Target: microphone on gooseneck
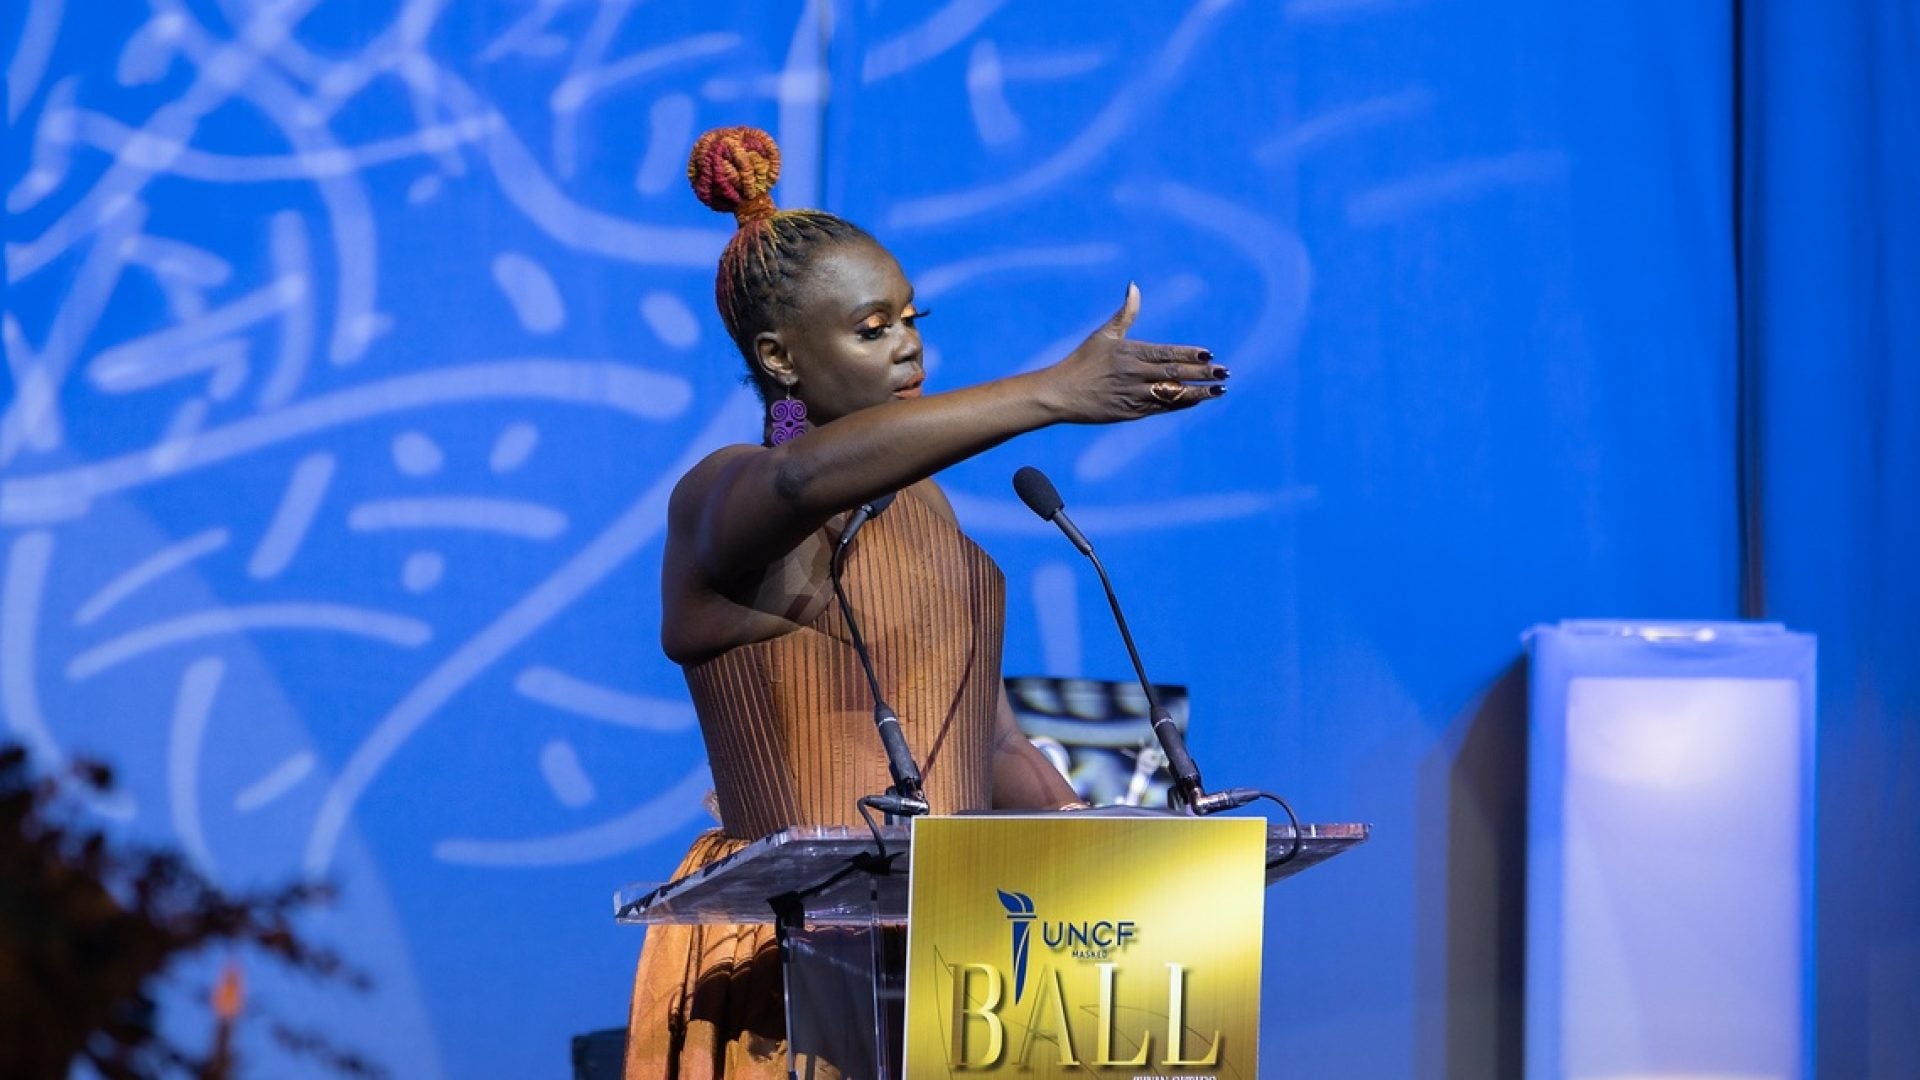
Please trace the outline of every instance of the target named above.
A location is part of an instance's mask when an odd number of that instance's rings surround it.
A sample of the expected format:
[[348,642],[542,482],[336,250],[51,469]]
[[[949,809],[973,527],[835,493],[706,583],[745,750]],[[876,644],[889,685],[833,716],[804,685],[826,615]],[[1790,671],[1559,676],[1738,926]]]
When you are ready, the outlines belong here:
[[[1039,469],[1025,465],[1014,473],[1013,485],[1017,494],[1027,507],[1040,517],[1057,525],[1075,547],[1084,555],[1093,560],[1098,569],[1100,564],[1090,543],[1065,513],[1063,500],[1050,480]],[[1102,568],[1103,582],[1106,577]]]
[[888,493],[859,506],[850,517],[837,542],[830,561],[830,582],[850,632],[852,645],[861,663],[874,703],[874,721],[886,755],[893,785],[887,795],[866,797],[863,801],[893,816],[911,816],[929,813],[920,773],[905,740],[898,716],[885,700],[869,653],[842,583],[844,566],[855,535],[889,506],[898,493]]
[[880,514],[897,498],[897,492],[890,492],[859,506],[849,519],[838,540],[834,554],[836,560],[843,561],[855,536],[866,523]]
[[1258,792],[1237,788],[1212,796],[1204,791],[1201,775],[1186,746],[1184,736],[1159,698],[1146,674],[1116,594],[1106,570],[1087,539],[1065,513],[1063,500],[1050,480],[1037,469],[1027,465],[1014,473],[1013,486],[1020,498],[1038,517],[1053,522],[1095,567],[1119,629],[1124,644],[1149,705],[1152,728],[1164,752],[1179,800],[1197,814],[1207,814],[1242,806],[1260,796]]

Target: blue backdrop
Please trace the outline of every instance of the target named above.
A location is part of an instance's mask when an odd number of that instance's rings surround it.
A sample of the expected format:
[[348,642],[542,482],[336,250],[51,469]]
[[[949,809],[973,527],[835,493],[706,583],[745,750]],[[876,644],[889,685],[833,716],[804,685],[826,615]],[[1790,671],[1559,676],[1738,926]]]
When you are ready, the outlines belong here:
[[[1011,497],[1006,478],[1024,462],[1047,467],[1121,583],[1155,677],[1194,687],[1194,747],[1212,782],[1279,789],[1310,819],[1374,823],[1374,842],[1275,891],[1267,933],[1265,1061],[1275,1074],[1326,1077],[1494,1075],[1517,1068],[1522,758],[1517,633],[1563,616],[1736,617],[1743,507],[1760,506],[1769,614],[1822,636],[1823,677],[1821,1057],[1840,1075],[1899,1075],[1919,1058],[1920,870],[1911,847],[1881,841],[1916,815],[1914,551],[1918,541],[1914,16],[1891,2],[1815,23],[1789,3],[1541,5],[1509,0],[1206,0],[1178,5],[836,2],[169,0],[103,5],[27,0],[6,9],[6,409],[0,424],[0,703],[8,732],[50,763],[84,752],[121,765],[125,796],[98,809],[236,885],[323,873],[344,884],[344,905],[314,924],[378,979],[359,1000],[253,973],[263,1008],[326,1011],[337,1034],[409,1078],[559,1075],[570,1033],[622,1024],[639,934],[611,924],[612,889],[669,872],[704,817],[704,755],[678,672],[657,650],[659,536],[666,492],[707,449],[757,437],[756,409],[710,303],[713,266],[730,228],[685,189],[685,150],[706,126],[757,123],[783,144],[782,205],[821,205],[865,224],[900,256],[927,306],[932,390],[1049,362],[1142,286],[1141,337],[1208,344],[1235,372],[1227,399],[1168,422],[1027,436],[943,476],[965,523],[1009,574],[1009,672],[1121,676],[1125,658],[1078,559]],[[203,1038],[205,1014],[179,1007],[173,1022]]]
[[1920,1073],[1920,846],[1913,843],[1920,807],[1920,450],[1920,180],[1920,38],[1920,15],[1911,4],[1852,4],[1820,14],[1788,0],[1749,1],[1741,46],[1745,69],[1743,142],[1743,353],[1755,384],[1747,402],[1759,481],[1750,515],[1763,535],[1765,601],[1769,614],[1820,632],[1819,962],[1817,1013],[1821,1075],[1895,1077]]

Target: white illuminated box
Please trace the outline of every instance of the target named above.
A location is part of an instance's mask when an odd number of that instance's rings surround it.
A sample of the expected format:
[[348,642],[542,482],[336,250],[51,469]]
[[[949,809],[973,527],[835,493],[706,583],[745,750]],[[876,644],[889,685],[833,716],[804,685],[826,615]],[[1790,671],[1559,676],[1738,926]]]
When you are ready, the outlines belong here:
[[1591,1080],[1790,1080],[1812,1076],[1812,823],[1814,640],[1774,624],[1571,622],[1531,631],[1526,1059],[1528,1077]]

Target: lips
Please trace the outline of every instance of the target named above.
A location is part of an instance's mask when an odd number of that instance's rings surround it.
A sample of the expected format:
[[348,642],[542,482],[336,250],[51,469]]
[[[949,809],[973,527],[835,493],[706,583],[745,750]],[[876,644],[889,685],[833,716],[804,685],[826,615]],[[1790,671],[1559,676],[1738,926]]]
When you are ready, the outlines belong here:
[[919,376],[893,391],[893,397],[903,399],[912,399],[922,397],[922,387],[924,380],[924,376]]

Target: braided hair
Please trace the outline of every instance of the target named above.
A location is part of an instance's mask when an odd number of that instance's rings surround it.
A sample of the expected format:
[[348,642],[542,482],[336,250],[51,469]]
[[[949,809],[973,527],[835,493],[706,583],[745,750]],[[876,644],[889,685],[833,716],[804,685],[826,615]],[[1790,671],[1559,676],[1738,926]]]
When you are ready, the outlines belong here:
[[767,132],[749,126],[711,129],[697,140],[689,157],[688,178],[698,198],[713,211],[733,213],[739,227],[721,256],[715,284],[716,305],[729,334],[745,359],[764,398],[768,396],[766,381],[756,362],[755,337],[798,309],[797,292],[806,275],[808,263],[819,251],[852,241],[873,241],[864,230],[832,214],[817,210],[777,210],[770,193],[781,171],[779,149]]

